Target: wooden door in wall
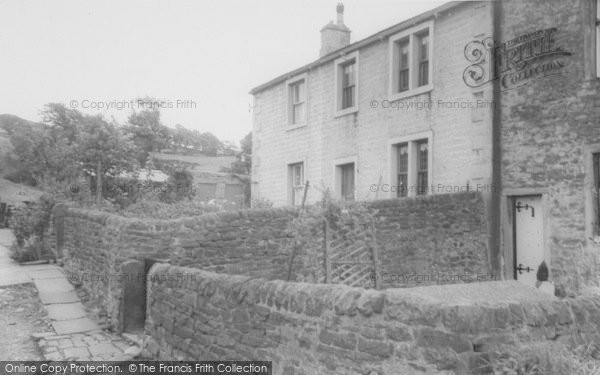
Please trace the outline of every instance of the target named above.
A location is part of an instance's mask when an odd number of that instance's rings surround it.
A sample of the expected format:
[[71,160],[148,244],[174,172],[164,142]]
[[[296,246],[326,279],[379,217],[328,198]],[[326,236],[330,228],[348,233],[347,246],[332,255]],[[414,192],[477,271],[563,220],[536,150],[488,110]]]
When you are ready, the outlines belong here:
[[514,262],[513,266],[514,272],[514,278],[520,282],[535,287],[537,279],[536,274],[539,266],[544,260],[542,200],[540,195],[534,195],[532,196],[519,196],[513,198],[513,210]]

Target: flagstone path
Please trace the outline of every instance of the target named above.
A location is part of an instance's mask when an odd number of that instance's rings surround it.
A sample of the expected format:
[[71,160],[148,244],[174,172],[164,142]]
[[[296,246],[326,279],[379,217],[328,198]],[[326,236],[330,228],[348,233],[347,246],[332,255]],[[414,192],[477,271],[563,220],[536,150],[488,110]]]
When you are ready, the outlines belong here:
[[48,314],[53,331],[34,334],[33,339],[37,341],[44,357],[48,360],[109,360],[116,361],[132,359],[140,354],[140,349],[134,342],[123,337],[103,330],[97,323],[87,317],[87,313],[74,288],[60,267],[48,264],[44,265],[22,266],[12,261],[9,256],[9,247],[13,240],[12,233],[7,229],[0,229],[0,287],[28,283],[33,283],[37,289],[39,297]]

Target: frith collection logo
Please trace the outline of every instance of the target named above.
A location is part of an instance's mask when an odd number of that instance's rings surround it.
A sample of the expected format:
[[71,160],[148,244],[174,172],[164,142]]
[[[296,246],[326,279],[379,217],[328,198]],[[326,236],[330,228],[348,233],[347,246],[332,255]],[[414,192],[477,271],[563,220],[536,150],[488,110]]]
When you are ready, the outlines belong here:
[[506,42],[499,43],[490,38],[472,41],[465,46],[464,53],[466,59],[471,63],[463,73],[463,80],[470,87],[479,87],[496,80],[500,81],[501,90],[510,90],[524,85],[532,80],[564,73],[567,62],[566,57],[573,55],[556,44],[555,37],[557,28],[549,28],[522,35]]

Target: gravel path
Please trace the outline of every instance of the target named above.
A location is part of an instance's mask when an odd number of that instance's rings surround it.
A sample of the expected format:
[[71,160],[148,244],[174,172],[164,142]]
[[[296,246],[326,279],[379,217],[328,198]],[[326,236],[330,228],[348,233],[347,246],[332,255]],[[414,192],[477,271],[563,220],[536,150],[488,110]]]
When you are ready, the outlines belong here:
[[44,332],[52,329],[49,323],[46,312],[41,303],[37,294],[37,290],[33,284],[29,283],[2,287],[0,289],[0,339],[0,360],[39,360],[43,359],[31,335],[37,332]]

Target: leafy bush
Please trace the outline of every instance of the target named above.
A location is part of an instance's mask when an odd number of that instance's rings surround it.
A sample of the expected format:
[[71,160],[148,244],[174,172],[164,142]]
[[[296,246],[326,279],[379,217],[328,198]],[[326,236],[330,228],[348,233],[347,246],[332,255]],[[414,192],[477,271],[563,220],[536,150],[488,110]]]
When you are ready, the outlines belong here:
[[35,259],[28,259],[33,260],[39,259],[42,253],[44,240],[44,233],[49,228],[50,224],[51,211],[55,203],[54,199],[49,195],[43,195],[38,201],[30,204],[17,210],[12,214],[9,222],[9,226],[12,230],[16,239],[13,249],[13,254],[17,260],[31,257],[30,253],[35,252]]
[[[103,187],[103,197],[108,201],[116,206],[120,209],[124,209],[140,200],[158,200],[160,196],[166,189],[165,183],[150,181],[141,181],[135,178],[108,178],[104,180]],[[95,188],[92,188],[92,191],[95,195]]]
[[183,217],[197,216],[208,213],[235,210],[240,208],[233,202],[222,200],[220,201],[212,200],[208,202],[203,202],[192,200],[188,200],[172,203],[168,203],[153,201],[143,200],[137,202],[118,212],[121,216],[129,217],[163,219],[171,219]]
[[81,206],[88,206],[95,201],[94,197],[90,194],[89,184],[88,180],[82,178],[70,180],[59,181],[52,178],[42,177],[40,180],[40,184],[45,192],[53,197],[56,201],[67,202],[72,202]]
[[161,193],[159,197],[160,201],[166,203],[172,203],[180,201],[186,198],[191,199],[195,194],[195,190],[193,186],[193,176],[189,171],[185,170],[177,171],[172,173],[168,180],[165,189]]
[[25,262],[31,261],[38,260],[44,249],[43,241],[39,237],[34,235],[24,241],[24,245],[22,247],[18,246],[16,242],[11,246],[10,251],[10,257],[14,260],[20,263]]

